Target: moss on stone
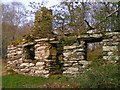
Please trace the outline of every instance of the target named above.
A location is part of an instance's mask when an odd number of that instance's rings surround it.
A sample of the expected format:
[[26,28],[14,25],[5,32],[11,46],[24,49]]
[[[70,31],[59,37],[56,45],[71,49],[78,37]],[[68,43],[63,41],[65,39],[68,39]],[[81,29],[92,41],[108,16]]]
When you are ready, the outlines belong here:
[[7,71],[11,74],[17,74],[17,72],[16,72],[12,69],[8,70]]
[[36,60],[26,59],[27,60],[22,60],[26,63],[31,63],[35,64],[40,60]]
[[58,56],[58,60],[61,61],[63,61],[63,55],[62,54]]
[[75,37],[71,37],[73,36],[69,37],[61,38],[59,42],[61,42],[63,46],[72,45],[77,42],[77,38]]
[[12,45],[17,45],[22,42],[28,43],[29,42],[37,43],[33,40],[35,39],[28,34],[25,34],[25,35],[19,38],[15,41],[13,41],[9,44]]
[[32,63],[36,64],[39,60],[32,60]]

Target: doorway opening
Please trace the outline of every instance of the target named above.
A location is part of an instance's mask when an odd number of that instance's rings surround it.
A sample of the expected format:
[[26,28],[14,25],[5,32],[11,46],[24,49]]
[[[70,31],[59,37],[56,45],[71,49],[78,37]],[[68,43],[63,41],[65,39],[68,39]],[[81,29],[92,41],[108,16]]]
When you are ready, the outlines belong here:
[[103,59],[103,55],[102,50],[103,43],[101,42],[94,42],[92,43],[87,43],[87,53],[86,58],[87,56],[87,61],[98,61],[102,59]]

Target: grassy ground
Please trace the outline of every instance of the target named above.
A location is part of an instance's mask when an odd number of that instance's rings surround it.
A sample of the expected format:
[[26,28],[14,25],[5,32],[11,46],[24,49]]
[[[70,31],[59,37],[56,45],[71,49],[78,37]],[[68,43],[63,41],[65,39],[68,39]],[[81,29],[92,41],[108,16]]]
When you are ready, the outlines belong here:
[[[114,67],[114,69],[110,64],[107,68],[101,67],[94,69],[90,71],[85,71],[85,73],[84,74],[80,74],[78,77],[74,78],[69,78],[56,76],[51,78],[47,79],[41,77],[37,77],[25,76],[16,74],[4,75],[2,79],[3,79],[2,83],[2,87],[5,88],[120,88],[120,80],[119,82],[120,78],[119,75],[120,73],[117,72],[117,68]],[[111,69],[113,68],[113,71],[110,72],[109,68]]]
[[67,88],[78,87],[76,86],[80,83],[75,84],[71,83],[71,79],[69,79],[65,77],[58,75],[52,76],[51,78],[47,79],[40,77],[26,76],[15,74],[8,74],[10,75],[6,75],[2,76],[3,81],[2,82],[2,87],[5,88]]
[[113,65],[115,64],[110,64],[103,66],[99,66],[92,69],[93,70],[88,71],[84,70],[86,71],[82,74],[79,74],[78,77],[73,78],[69,78],[59,75],[54,75],[52,76],[48,79],[42,78],[44,77],[39,77],[27,76],[15,74],[3,75],[2,78],[2,87],[5,88],[114,88],[119,87],[120,89],[120,76],[119,78],[120,73],[118,71],[118,66],[117,64]]
[[[60,87],[64,88],[73,87],[72,85],[74,84],[70,84],[70,79],[66,78],[68,77],[64,77],[61,75],[54,75],[52,76],[48,79],[41,77],[26,76],[17,74],[7,74],[6,67],[7,66],[6,62],[2,62],[2,73],[1,71],[2,77],[2,88],[62,88]],[[76,87],[75,84],[74,87]]]
[[32,88],[39,87],[39,85],[42,85],[48,80],[40,77],[34,77],[26,76],[15,74],[9,74],[11,75],[6,75],[2,77],[3,81],[2,80],[3,84],[2,82],[3,86],[3,88]]
[[2,73],[1,71],[2,77],[2,88],[65,88],[72,87],[70,88],[74,87],[78,87],[78,84],[75,84],[71,83],[71,79],[63,76],[61,75],[54,75],[52,76],[48,79],[41,77],[26,76],[17,74],[7,74],[6,69],[7,69],[6,66],[7,66],[6,62],[2,62]]

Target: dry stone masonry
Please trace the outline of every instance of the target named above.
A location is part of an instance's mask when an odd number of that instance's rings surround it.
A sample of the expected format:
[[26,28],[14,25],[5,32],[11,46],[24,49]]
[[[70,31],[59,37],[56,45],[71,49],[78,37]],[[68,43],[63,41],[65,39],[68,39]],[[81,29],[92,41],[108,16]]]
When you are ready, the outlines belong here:
[[120,32],[109,32],[105,34],[105,37],[103,41],[103,59],[112,61],[116,60],[118,62],[119,59],[120,61]]
[[75,75],[75,74],[80,72],[81,69],[86,67],[86,64],[87,66],[89,62],[85,60],[86,56],[85,58],[86,50],[85,45],[85,41],[80,41],[80,45],[79,43],[76,43],[71,46],[64,46],[64,50],[63,54],[64,56],[63,61],[64,59],[63,63],[64,61],[63,70],[64,70],[63,73],[65,75],[69,75],[67,76],[71,75]]
[[70,46],[63,46],[58,42],[56,38],[47,38],[35,39],[34,42],[23,42],[26,40],[24,40],[20,43],[17,45],[9,45],[8,48],[8,52],[7,57],[8,55],[8,61],[7,68],[9,72],[12,71],[14,71],[20,74],[26,75],[37,76],[42,76],[47,78],[51,75],[54,74],[58,74],[63,73],[63,75],[70,76],[68,75],[73,75],[73,76],[80,72],[82,68],[87,68],[87,65],[91,63],[91,62],[86,61],[87,47],[87,42],[90,42],[94,40],[96,42],[98,38],[98,41],[103,41],[103,59],[107,61],[108,60],[112,62],[112,60],[116,60],[116,61],[120,60],[120,32],[109,32],[104,35],[97,35],[99,36],[93,34],[93,36],[88,34],[89,35],[82,35],[77,38],[77,40],[80,42],[74,44]]
[[[75,40],[77,42],[69,46],[63,46],[56,37],[48,37],[42,38],[38,36],[35,35],[38,33],[43,33],[39,31],[44,29],[42,28],[45,27],[46,27],[45,29],[51,29],[52,25],[52,24],[51,20],[52,20],[51,15],[52,17],[52,11],[45,8],[42,8],[40,13],[35,15],[35,28],[30,35],[26,35],[8,46],[7,57],[8,57],[7,68],[8,72],[16,72],[19,74],[34,76],[41,76],[47,78],[51,75],[56,74],[62,74],[66,76],[70,76],[70,75],[74,76],[78,73],[84,68],[88,69],[87,68],[87,65],[91,63],[91,61],[87,61],[87,43],[92,42],[98,42],[102,41],[103,43],[103,59],[107,61],[112,61],[113,59],[117,61],[120,60],[120,30],[112,32],[108,32],[105,34],[100,33],[88,34],[89,33],[79,35]],[[44,23],[48,22],[45,20],[49,20],[51,23],[47,27]],[[46,19],[46,17],[44,20],[44,15],[48,16],[50,17]],[[49,33],[51,32],[47,32],[45,33]],[[45,9],[45,14],[44,12]]]
[[[47,78],[51,74],[55,73],[56,68],[58,71],[59,67],[58,65],[57,67],[57,47],[53,45],[53,43],[55,40],[55,38],[47,39],[49,38],[41,38],[43,39],[38,39],[34,40],[36,41],[35,45],[34,43],[20,43],[20,44],[15,46],[13,45],[8,46],[8,55],[7,53],[8,58],[7,67],[8,71],[14,71],[20,74],[35,76],[42,76]],[[56,44],[55,42],[54,44]]]

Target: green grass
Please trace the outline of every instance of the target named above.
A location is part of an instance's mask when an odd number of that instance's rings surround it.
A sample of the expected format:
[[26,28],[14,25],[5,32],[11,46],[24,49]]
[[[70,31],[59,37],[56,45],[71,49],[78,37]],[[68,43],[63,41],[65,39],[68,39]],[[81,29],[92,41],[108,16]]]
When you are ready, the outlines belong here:
[[2,87],[5,88],[34,88],[40,85],[42,85],[47,81],[49,80],[41,77],[39,77],[27,76],[15,74],[10,74],[8,75],[2,76],[3,81],[2,82]]
[[[8,74],[10,75],[6,75],[2,76],[2,87],[5,88],[43,88],[41,87],[45,88],[49,88],[47,87],[51,88],[52,88],[53,83],[65,83],[67,80],[67,78],[62,76],[63,75],[55,75],[51,77],[48,79],[42,77],[28,76],[21,75],[17,74]],[[51,85],[47,85],[46,87],[42,87],[48,83],[52,84]]]
[[[96,67],[96,65],[92,70],[88,71],[85,70],[85,72],[81,74],[79,74],[79,76],[75,78],[68,78],[61,75],[54,75],[52,76],[48,79],[42,77],[28,76],[21,75],[17,74],[11,74],[2,76],[2,87],[5,88],[57,88],[55,87],[60,88],[72,88],[70,87],[77,88],[75,87],[80,88],[113,88],[120,87],[120,80],[119,82],[120,78],[119,76],[120,74],[118,71],[118,65],[114,64],[108,64],[104,66],[100,66]],[[70,86],[67,86],[68,85]]]
[[[41,77],[30,76],[26,76],[14,73],[13,74],[3,75],[2,78],[2,87],[5,88],[49,88],[47,87],[52,88],[54,83],[64,83],[68,80],[67,77],[65,77],[61,75],[54,75],[52,76],[48,79]],[[6,65],[8,64],[4,63],[2,65],[2,71],[5,71],[6,69]],[[53,84],[51,85],[47,85],[48,83]],[[45,85],[47,86],[44,86]]]

